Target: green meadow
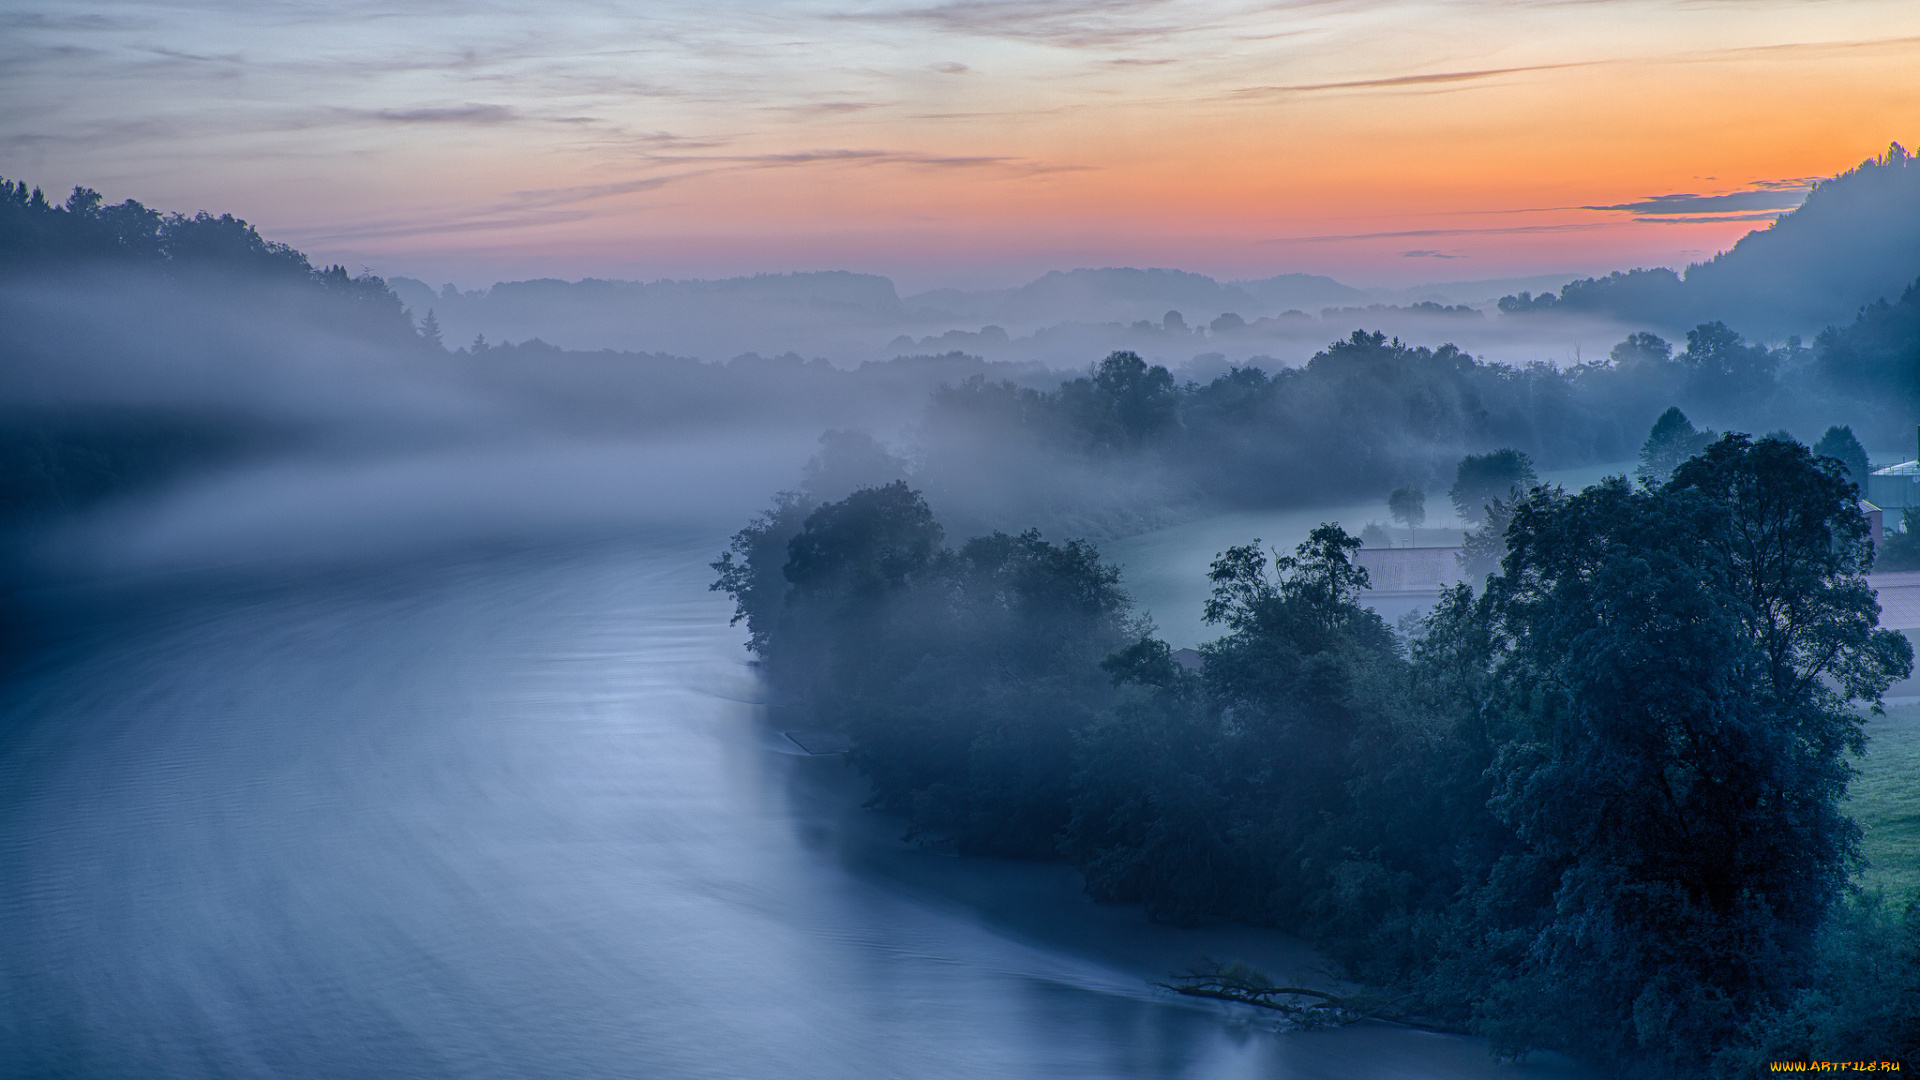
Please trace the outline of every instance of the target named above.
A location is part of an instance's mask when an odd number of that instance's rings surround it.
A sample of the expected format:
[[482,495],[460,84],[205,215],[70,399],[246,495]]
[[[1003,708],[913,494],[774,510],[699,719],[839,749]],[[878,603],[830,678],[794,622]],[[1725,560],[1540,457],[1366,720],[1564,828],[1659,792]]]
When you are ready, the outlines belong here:
[[1870,864],[1859,880],[1866,889],[1882,888],[1890,899],[1920,895],[1920,705],[1889,706],[1884,716],[1870,717],[1866,726],[1868,741],[1865,755],[1858,761],[1859,774],[1852,786],[1850,810],[1865,830],[1864,850]]

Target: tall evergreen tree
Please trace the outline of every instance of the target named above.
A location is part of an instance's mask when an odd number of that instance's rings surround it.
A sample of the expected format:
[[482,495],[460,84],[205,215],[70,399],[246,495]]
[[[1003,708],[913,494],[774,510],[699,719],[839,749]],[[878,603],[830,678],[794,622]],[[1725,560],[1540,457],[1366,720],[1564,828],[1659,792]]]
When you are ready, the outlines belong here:
[[1833,426],[1828,428],[1812,449],[1815,455],[1834,458],[1846,465],[1849,479],[1859,488],[1861,494],[1865,496],[1870,468],[1867,454],[1849,426]]
[[1642,481],[1651,484],[1663,484],[1680,463],[1691,457],[1712,441],[1712,432],[1697,432],[1686,416],[1676,407],[1669,407],[1656,421],[1639,453],[1641,464],[1636,474]]

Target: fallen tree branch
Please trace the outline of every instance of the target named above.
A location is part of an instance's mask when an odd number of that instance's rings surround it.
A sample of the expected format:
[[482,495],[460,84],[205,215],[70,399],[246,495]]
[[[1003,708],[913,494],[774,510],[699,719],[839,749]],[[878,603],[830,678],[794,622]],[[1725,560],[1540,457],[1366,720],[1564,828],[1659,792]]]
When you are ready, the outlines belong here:
[[1350,1025],[1367,1019],[1434,1031],[1449,1030],[1399,1010],[1398,1005],[1407,995],[1385,1000],[1356,995],[1340,995],[1312,988],[1277,985],[1262,972],[1238,961],[1224,967],[1206,959],[1193,969],[1173,976],[1175,982],[1154,984],[1178,994],[1240,1003],[1278,1012],[1296,1027],[1309,1028]]

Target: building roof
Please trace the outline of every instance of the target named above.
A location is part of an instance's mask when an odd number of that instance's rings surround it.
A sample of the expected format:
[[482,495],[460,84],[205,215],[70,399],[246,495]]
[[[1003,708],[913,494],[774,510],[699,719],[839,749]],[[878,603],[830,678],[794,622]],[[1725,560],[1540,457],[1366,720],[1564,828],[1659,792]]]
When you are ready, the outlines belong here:
[[1920,477],[1920,461],[1910,461],[1872,471],[1872,475],[1881,476]]

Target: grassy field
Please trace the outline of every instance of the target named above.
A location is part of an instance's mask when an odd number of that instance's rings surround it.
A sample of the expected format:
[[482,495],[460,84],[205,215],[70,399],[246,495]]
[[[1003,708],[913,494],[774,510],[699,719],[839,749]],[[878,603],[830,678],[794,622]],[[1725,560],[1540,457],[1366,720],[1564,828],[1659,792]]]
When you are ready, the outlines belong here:
[[1870,717],[1866,726],[1868,744],[1865,756],[1858,762],[1859,775],[1853,783],[1850,810],[1865,828],[1865,852],[1872,865],[1861,877],[1863,886],[1884,888],[1889,898],[1920,895],[1920,705],[1889,707],[1883,717]]

